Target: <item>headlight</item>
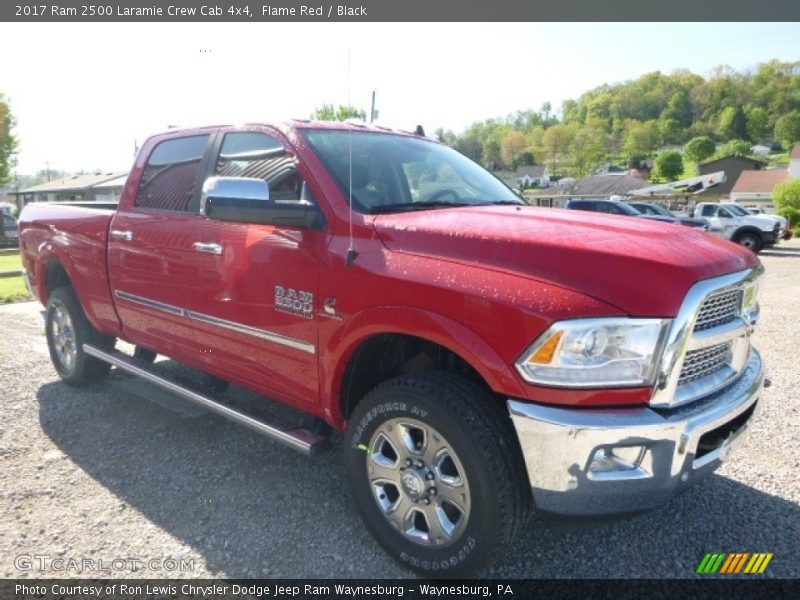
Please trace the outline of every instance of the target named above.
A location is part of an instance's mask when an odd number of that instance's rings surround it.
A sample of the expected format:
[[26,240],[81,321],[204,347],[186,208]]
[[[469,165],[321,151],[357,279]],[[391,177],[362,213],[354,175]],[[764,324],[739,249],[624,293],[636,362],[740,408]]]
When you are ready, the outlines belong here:
[[519,358],[515,366],[527,382],[552,386],[589,388],[593,387],[648,386],[653,383],[666,331],[670,321],[661,319],[607,318],[594,318],[556,322]]
[[754,282],[744,288],[742,295],[742,316],[749,325],[754,325],[757,321],[760,310],[758,302],[758,282]]

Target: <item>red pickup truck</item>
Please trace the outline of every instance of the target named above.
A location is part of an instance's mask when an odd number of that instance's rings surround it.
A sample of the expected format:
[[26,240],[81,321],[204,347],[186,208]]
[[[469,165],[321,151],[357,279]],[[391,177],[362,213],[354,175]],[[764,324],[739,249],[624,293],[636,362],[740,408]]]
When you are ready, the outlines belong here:
[[[310,455],[324,447],[331,429],[346,432],[344,459],[356,505],[374,537],[397,560],[426,576],[474,574],[517,536],[532,509],[564,515],[606,515],[655,508],[715,469],[751,423],[764,382],[761,359],[749,339],[758,316],[757,287],[762,268],[752,251],[698,231],[650,221],[527,206],[499,180],[455,151],[420,135],[349,124],[294,121],[281,125],[222,126],[163,133],[148,140],[139,153],[116,211],[31,204],[20,215],[21,247],[31,289],[46,307],[46,335],[55,369],[67,384],[87,384],[107,375],[113,364]],[[204,372],[212,382],[234,382],[306,413],[303,427],[282,430],[226,403],[222,389],[197,389],[164,377],[150,363],[159,354]],[[137,347],[133,356],[114,349],[117,338]]]

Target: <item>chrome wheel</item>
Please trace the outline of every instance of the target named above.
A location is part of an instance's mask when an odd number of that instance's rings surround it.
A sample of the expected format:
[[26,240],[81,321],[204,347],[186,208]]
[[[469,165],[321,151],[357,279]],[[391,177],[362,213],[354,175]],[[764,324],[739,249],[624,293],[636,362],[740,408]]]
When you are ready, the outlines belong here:
[[62,367],[65,371],[70,372],[74,369],[77,358],[77,341],[74,326],[72,320],[68,311],[64,305],[60,303],[53,307],[52,332],[53,347],[57,357]]
[[394,418],[383,423],[373,434],[367,452],[367,472],[372,492],[380,510],[391,525],[408,539],[420,545],[443,546],[455,541],[467,525],[471,508],[469,485],[463,465],[449,443],[438,431],[418,420],[409,418]]

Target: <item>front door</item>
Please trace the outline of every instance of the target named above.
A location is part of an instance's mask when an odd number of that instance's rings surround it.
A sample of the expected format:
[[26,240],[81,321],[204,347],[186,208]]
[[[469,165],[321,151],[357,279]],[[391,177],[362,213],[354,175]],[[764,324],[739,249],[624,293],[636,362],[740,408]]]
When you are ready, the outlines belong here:
[[[203,275],[196,290],[199,306],[195,315],[197,340],[202,359],[210,370],[281,400],[310,404],[316,403],[319,398],[317,313],[320,307],[319,290],[320,269],[327,245],[327,234],[322,227],[300,228],[219,221],[203,218],[194,238],[203,258]],[[232,130],[223,134],[210,172],[219,176],[252,177],[264,179],[269,185],[271,200],[298,200],[307,188],[290,151],[277,136],[263,131]]]

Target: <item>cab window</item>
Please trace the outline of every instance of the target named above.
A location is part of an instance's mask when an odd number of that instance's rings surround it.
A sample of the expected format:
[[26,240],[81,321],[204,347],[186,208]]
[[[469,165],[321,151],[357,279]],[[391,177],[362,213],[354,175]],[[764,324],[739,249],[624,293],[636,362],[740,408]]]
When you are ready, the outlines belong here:
[[138,208],[184,212],[189,210],[192,198],[196,191],[202,158],[209,141],[209,135],[199,135],[162,141],[154,148],[147,162],[134,204]]

